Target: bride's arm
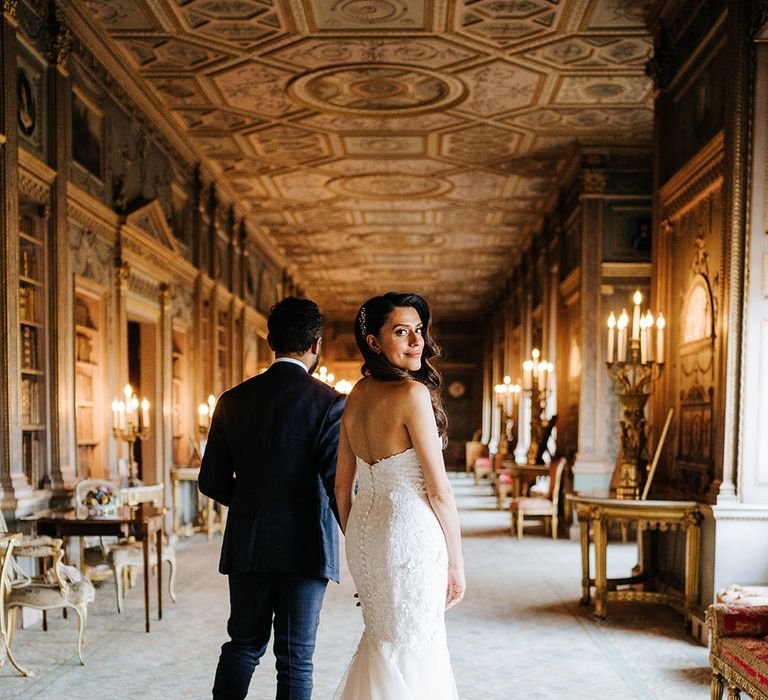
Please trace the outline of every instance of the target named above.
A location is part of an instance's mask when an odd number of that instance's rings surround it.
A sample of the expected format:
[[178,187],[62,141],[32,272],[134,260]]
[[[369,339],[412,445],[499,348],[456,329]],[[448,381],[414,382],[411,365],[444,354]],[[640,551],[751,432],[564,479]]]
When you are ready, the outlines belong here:
[[449,558],[449,586],[447,606],[451,607],[461,601],[465,593],[464,569],[458,513],[451,485],[446,472],[429,391],[425,386],[417,382],[408,382],[406,386],[406,407],[405,424],[423,470],[428,498],[444,532]]
[[356,461],[349,442],[344,420],[342,418],[339,438],[338,455],[335,485],[335,494],[342,532],[346,534],[347,523],[352,504],[356,474]]

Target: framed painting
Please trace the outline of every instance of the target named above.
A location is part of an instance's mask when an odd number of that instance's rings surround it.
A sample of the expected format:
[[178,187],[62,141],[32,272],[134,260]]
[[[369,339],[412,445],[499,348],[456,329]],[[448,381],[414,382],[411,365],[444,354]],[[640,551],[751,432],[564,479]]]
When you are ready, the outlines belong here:
[[72,158],[91,175],[103,181],[103,162],[104,122],[103,113],[76,91],[72,93]]

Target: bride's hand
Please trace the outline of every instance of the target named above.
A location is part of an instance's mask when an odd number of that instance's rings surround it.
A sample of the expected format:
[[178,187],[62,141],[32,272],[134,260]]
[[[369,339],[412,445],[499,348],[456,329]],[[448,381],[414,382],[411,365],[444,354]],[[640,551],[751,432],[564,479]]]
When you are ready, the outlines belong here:
[[450,609],[461,602],[464,597],[466,589],[465,576],[463,567],[457,567],[449,566],[448,571],[448,583],[446,595],[446,610]]

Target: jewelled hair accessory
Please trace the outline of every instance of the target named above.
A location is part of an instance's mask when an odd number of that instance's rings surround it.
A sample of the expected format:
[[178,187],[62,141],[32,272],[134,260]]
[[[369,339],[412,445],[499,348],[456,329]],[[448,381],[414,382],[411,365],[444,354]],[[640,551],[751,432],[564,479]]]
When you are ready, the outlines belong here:
[[366,315],[365,308],[363,305],[359,313],[359,321],[360,329],[361,333],[364,338],[367,336],[366,321]]

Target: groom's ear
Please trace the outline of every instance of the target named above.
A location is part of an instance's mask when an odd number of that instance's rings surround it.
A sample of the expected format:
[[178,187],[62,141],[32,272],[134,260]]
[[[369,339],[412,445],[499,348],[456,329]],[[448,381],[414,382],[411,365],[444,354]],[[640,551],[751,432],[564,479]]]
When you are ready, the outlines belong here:
[[320,349],[322,344],[322,337],[320,336],[313,340],[309,350],[314,354],[317,355],[320,353]]

